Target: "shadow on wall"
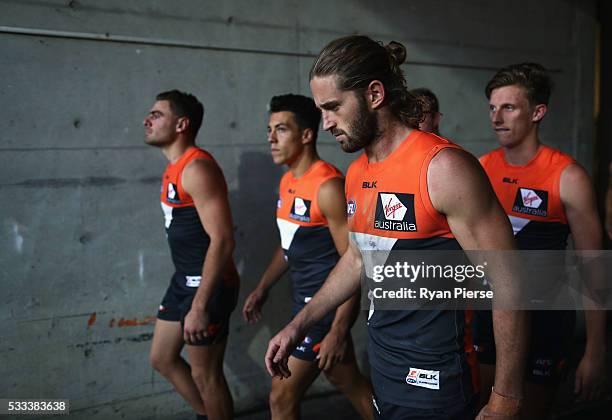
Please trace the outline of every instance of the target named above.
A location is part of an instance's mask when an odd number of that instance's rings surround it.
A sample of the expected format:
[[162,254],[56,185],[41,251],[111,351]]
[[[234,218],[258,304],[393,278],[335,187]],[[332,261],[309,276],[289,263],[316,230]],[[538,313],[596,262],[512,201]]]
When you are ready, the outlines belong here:
[[235,376],[230,386],[239,410],[243,402],[245,406],[266,404],[270,380],[263,361],[269,338],[288,322],[291,312],[291,301],[290,282],[288,278],[282,278],[273,289],[263,309],[263,319],[254,325],[247,325],[242,316],[242,307],[246,297],[255,287],[268,264],[274,250],[280,243],[275,213],[278,196],[278,184],[283,172],[281,168],[274,165],[268,153],[249,151],[242,154],[238,171],[239,188],[230,192],[229,197],[235,227],[234,232],[236,243],[234,258],[241,276],[241,286],[240,297],[232,319],[232,333],[225,362]]

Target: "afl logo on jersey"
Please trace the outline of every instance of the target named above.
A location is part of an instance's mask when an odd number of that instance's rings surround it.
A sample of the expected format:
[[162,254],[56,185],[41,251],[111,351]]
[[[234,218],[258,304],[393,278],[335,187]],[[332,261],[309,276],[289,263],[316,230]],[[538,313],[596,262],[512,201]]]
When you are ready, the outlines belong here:
[[347,201],[347,216],[350,217],[354,215],[356,211],[356,204],[355,200],[351,199]]
[[547,217],[548,197],[548,193],[547,191],[524,188],[519,188],[517,192],[512,210],[514,212],[543,217]]
[[414,207],[414,195],[403,193],[386,193],[378,193],[378,195],[374,225],[375,229],[391,231],[405,231],[416,232],[417,230]]
[[172,183],[168,183],[167,191],[166,196],[167,200],[172,203],[180,203],[180,198],[179,198],[177,189],[175,184]]
[[310,222],[310,213],[311,201],[303,199],[299,197],[295,197],[294,200],[289,217],[303,222]]

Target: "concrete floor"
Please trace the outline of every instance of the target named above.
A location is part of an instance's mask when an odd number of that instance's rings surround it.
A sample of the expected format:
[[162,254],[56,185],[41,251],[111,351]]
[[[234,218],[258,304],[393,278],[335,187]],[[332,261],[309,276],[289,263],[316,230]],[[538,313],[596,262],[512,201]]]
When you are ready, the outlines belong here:
[[[312,419],[321,420],[354,420],[359,418],[348,401],[340,394],[334,393],[310,397],[302,403],[302,420],[308,420]],[[612,400],[608,400],[595,404],[578,406],[558,413],[552,418],[556,420],[606,420],[612,418]],[[268,410],[259,410],[235,415],[237,420],[270,420],[270,414]],[[172,420],[191,420],[196,417],[190,413],[183,413]]]

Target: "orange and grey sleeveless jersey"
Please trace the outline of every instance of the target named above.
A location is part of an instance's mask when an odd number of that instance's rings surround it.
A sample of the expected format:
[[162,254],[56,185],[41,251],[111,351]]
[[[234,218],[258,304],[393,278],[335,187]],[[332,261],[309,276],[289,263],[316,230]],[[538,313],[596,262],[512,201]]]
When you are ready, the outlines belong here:
[[337,262],[339,257],[325,217],[320,210],[318,200],[318,194],[320,186],[331,178],[342,178],[342,173],[330,164],[320,160],[312,165],[300,178],[295,178],[290,170],[283,175],[279,187],[279,197],[277,205],[277,222],[281,238],[281,245],[288,262],[293,284],[294,303],[301,308],[319,289]]
[[[369,163],[365,153],[352,164],[347,172],[346,185],[348,217],[351,239],[362,252],[380,250],[462,250],[452,233],[445,217],[434,208],[429,196],[427,184],[427,173],[430,161],[437,153],[446,148],[460,148],[447,140],[432,134],[413,130],[400,146],[381,162]],[[441,408],[456,404],[465,404],[472,395],[471,375],[465,353],[465,310],[378,310],[372,306],[368,317],[369,349],[372,382],[376,395],[383,400],[401,406],[421,408]]]
[[[203,227],[191,196],[184,190],[181,182],[182,172],[189,163],[196,159],[205,159],[215,162],[213,157],[208,152],[196,147],[191,147],[174,163],[169,163],[163,175],[161,194],[161,204],[165,219],[165,228],[173,262],[178,273],[188,276],[201,276],[205,256],[210,242],[210,238]],[[222,188],[227,191],[225,183]]]
[[523,166],[512,166],[505,161],[503,149],[499,148],[481,157],[480,161],[486,172],[497,196],[512,224],[518,248],[530,250],[558,250],[566,248],[569,229],[563,205],[560,196],[560,179],[562,171],[569,165],[576,162],[572,157],[550,147],[541,145],[536,155],[530,162]]

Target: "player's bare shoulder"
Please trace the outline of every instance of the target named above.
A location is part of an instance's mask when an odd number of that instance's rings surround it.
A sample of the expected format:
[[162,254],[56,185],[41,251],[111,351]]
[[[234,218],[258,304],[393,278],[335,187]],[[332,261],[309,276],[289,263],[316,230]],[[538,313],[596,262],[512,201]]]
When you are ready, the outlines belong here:
[[427,173],[427,182],[430,198],[435,208],[442,213],[446,213],[451,205],[458,204],[467,200],[472,200],[478,196],[490,194],[490,185],[485,173],[477,159],[465,150],[458,148],[450,147],[442,150],[433,157],[429,165]]
[[182,183],[185,190],[190,194],[199,192],[209,194],[219,191],[225,191],[225,182],[223,174],[215,161],[211,159],[203,158],[197,158],[190,162],[183,171],[182,178]]

